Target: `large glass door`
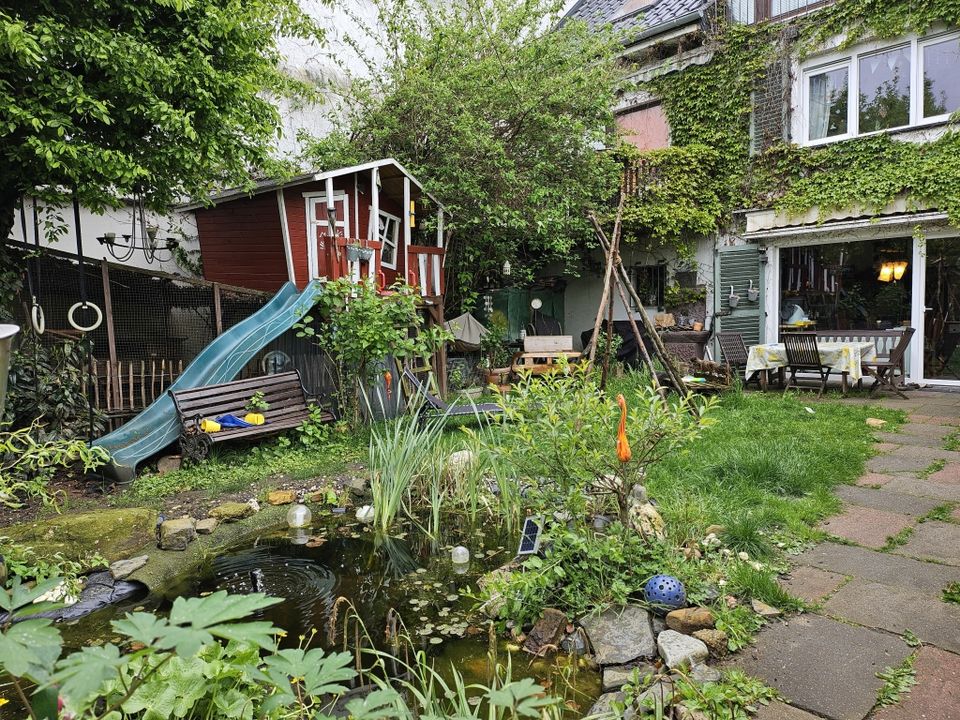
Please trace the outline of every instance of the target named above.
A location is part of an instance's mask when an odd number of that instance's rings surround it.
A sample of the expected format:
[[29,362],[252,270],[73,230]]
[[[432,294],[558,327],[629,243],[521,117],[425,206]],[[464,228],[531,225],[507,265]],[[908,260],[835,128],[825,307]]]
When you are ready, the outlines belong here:
[[926,261],[924,291],[923,363],[925,380],[960,383],[960,282],[960,239],[955,238],[926,239]]

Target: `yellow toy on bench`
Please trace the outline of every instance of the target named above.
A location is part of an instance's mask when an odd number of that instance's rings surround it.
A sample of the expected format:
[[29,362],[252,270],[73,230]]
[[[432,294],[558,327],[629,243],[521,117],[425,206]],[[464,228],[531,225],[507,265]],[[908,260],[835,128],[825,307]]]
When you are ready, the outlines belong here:
[[213,420],[207,419],[203,419],[200,424],[200,429],[204,432],[209,433],[213,433],[221,431],[221,424]]

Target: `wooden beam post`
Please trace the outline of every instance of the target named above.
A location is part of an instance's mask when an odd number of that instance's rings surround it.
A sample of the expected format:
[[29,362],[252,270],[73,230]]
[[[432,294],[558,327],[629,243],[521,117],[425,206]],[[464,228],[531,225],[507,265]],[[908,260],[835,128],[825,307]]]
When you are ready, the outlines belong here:
[[213,283],[213,306],[215,326],[215,331],[217,336],[221,335],[223,332],[222,309],[221,302],[221,293],[219,283]]
[[120,384],[118,360],[116,346],[115,328],[110,283],[108,260],[104,259],[101,262],[101,273],[108,348],[109,363],[117,372],[113,373],[112,378],[113,383],[112,392],[114,397],[120,397]]

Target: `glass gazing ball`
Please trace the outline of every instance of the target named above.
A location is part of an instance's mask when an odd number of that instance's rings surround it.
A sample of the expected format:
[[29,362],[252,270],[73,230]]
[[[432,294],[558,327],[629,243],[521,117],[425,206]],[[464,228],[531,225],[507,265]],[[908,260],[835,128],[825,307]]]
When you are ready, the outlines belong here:
[[454,564],[465,564],[469,562],[470,558],[470,552],[465,546],[455,546],[451,552],[451,559]]
[[654,607],[670,610],[678,609],[684,607],[686,603],[685,589],[681,581],[675,577],[668,575],[656,575],[647,582],[644,589],[644,595],[647,602]]
[[291,528],[304,528],[310,525],[312,518],[312,513],[308,507],[298,503],[291,506],[288,510],[286,516],[287,525]]

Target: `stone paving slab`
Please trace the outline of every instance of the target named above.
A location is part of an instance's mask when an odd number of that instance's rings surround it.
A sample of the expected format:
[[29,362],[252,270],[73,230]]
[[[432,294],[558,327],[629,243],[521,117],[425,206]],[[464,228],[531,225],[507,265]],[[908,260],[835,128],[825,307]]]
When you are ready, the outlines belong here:
[[896,476],[887,474],[867,472],[855,481],[858,486],[872,487],[883,486],[895,478]]
[[[874,435],[880,445],[889,444],[897,446],[906,445],[942,450],[944,441],[942,437],[933,437],[904,433],[879,432]],[[925,426],[936,428],[939,426]]]
[[918,525],[906,544],[893,551],[898,554],[924,559],[933,560],[955,566],[960,566],[960,526],[954,524],[935,521],[930,521]]
[[771,625],[761,631],[755,644],[743,650],[739,656],[725,663],[726,667],[734,666],[776,688],[792,705],[832,720],[862,720],[874,705],[877,692],[883,682],[874,674],[888,666],[896,666],[909,654],[910,648],[897,637],[871,629],[856,627],[815,615],[803,615],[788,622]]
[[901,444],[890,442],[877,442],[873,445],[873,449],[878,453],[885,454],[889,454],[897,450],[901,447]]
[[917,683],[907,695],[903,696],[899,704],[880,709],[874,716],[872,720],[960,720],[960,656],[932,647],[922,647],[915,661]]
[[951,518],[956,521],[960,523],[960,507],[956,507],[951,513]]
[[774,701],[767,705],[759,706],[758,712],[753,716],[755,720],[820,720],[816,716],[799,709],[778,701]]
[[919,561],[887,553],[878,553],[863,548],[833,543],[823,543],[796,557],[793,562],[840,574],[855,576],[890,586],[908,588],[930,595],[937,596],[949,582],[960,581],[960,568]]
[[926,480],[899,476],[884,485],[884,490],[938,499],[942,501],[960,501],[960,485],[954,485],[934,483]]
[[829,599],[822,609],[824,613],[849,620],[859,624],[900,634],[909,629],[924,641],[951,651],[960,652],[960,607],[942,602],[938,596],[923,593],[902,587],[893,587],[859,579],[855,579],[843,587]]
[[925,414],[922,413],[910,414],[910,419],[911,423],[915,423],[946,426],[953,427],[957,426],[960,422],[957,418]]
[[942,469],[927,476],[926,479],[930,482],[942,485],[960,485],[960,463],[948,463]]
[[960,462],[960,451],[947,450],[942,448],[936,448],[908,445],[902,445],[896,453],[900,456],[927,460],[928,464],[941,460],[949,462]]
[[780,584],[790,593],[810,604],[814,604],[835,591],[847,580],[847,576],[827,571],[809,565],[800,565],[791,569],[788,575],[780,580]]
[[929,467],[936,458],[912,457],[904,455],[902,450],[896,454],[879,455],[869,459],[866,464],[867,471],[878,473],[919,472]]
[[836,488],[836,494],[847,503],[882,510],[899,513],[913,517],[922,517],[941,504],[940,500],[889,491],[845,485]]
[[950,435],[956,432],[956,427],[913,422],[915,416],[911,416],[910,421],[899,426],[897,435],[900,437],[907,436],[921,437],[931,439],[943,440]]
[[912,524],[912,519],[907,515],[855,505],[848,505],[843,513],[830,518],[820,524],[820,528],[831,535],[865,546],[878,549],[884,546],[888,538],[897,534]]

